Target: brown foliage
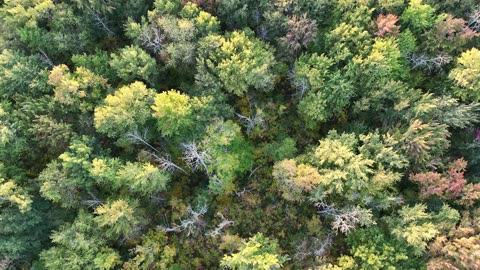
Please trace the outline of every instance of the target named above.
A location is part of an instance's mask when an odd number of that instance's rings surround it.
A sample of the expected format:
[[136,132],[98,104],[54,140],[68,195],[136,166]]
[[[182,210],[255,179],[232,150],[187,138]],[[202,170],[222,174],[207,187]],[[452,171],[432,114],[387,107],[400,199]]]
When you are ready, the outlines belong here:
[[421,197],[424,198],[435,195],[443,199],[451,200],[456,199],[459,204],[469,206],[473,205],[474,202],[480,198],[480,184],[473,184],[471,183],[467,184],[467,180],[465,179],[464,174],[467,164],[466,160],[458,159],[451,163],[448,170],[444,173],[432,172],[414,174],[410,175],[410,180],[419,183],[421,186]]
[[396,25],[398,21],[398,16],[397,16],[393,14],[389,14],[385,15],[381,14],[376,18],[376,23],[378,30],[375,34],[376,35],[380,37],[384,37],[389,35],[394,36],[398,35],[400,26]]
[[288,31],[285,37],[282,38],[281,41],[286,48],[293,54],[297,53],[303,48],[307,47],[310,42],[315,38],[317,30],[317,24],[315,20],[308,19],[306,13],[301,17],[293,16],[288,22]]

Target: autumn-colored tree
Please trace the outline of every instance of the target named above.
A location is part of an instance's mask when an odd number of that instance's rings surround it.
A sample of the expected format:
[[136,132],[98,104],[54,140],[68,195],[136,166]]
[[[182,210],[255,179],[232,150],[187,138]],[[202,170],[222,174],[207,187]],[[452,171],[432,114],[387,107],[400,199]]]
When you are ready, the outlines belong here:
[[422,188],[421,191],[420,197],[426,198],[430,196],[435,195],[446,200],[451,200],[462,205],[471,206],[476,200],[480,199],[480,184],[467,183],[467,179],[465,179],[464,174],[467,164],[466,160],[458,159],[449,164],[448,169],[443,174],[435,172],[419,173],[410,175],[410,180],[419,183]]
[[467,22],[463,19],[459,18],[455,18],[451,15],[444,15],[444,19],[438,19],[434,27],[426,34],[427,38],[426,44],[428,49],[433,52],[448,53],[459,51],[462,47],[466,45],[468,41],[475,37],[480,35],[480,34],[476,32],[467,26]]
[[375,34],[380,37],[390,36],[395,36],[399,34],[399,32],[400,26],[396,25],[398,21],[398,16],[397,16],[393,14],[389,14],[385,15],[381,14],[377,17],[376,21],[376,25],[378,29],[378,30]]
[[307,18],[307,14],[305,14],[301,17],[293,16],[288,22],[288,31],[285,37],[284,36],[281,40],[283,44],[287,49],[290,55],[295,56],[300,52],[302,48],[306,48],[309,44],[316,37],[317,27],[316,21]]
[[479,245],[480,241],[479,231],[480,229],[479,225],[480,223],[478,209],[475,209],[471,215],[467,212],[463,213],[461,221],[459,225],[453,228],[445,234],[437,236],[429,246],[429,252],[432,257],[428,262],[428,269],[436,270],[445,269],[475,269],[480,267]]
[[138,230],[142,222],[141,215],[138,211],[138,202],[129,202],[123,199],[119,199],[100,206],[95,209],[95,214],[98,215],[94,218],[100,227],[105,227],[106,234],[110,236],[117,237],[123,236],[127,237],[131,234]]

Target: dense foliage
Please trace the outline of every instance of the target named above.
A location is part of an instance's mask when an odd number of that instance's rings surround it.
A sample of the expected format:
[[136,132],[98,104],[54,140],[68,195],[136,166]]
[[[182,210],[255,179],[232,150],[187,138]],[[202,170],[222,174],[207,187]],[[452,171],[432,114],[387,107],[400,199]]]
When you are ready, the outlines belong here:
[[5,0],[0,1],[0,269],[383,269],[480,269],[480,1],[474,0],[126,0]]

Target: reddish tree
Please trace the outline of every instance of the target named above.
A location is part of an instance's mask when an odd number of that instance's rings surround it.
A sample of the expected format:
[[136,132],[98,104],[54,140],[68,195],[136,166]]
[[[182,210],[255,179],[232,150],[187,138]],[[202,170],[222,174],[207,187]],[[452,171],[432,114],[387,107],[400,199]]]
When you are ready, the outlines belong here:
[[398,18],[399,17],[393,14],[389,14],[385,15],[381,14],[376,18],[376,23],[378,30],[375,34],[376,35],[380,37],[384,37],[388,35],[390,35],[394,36],[398,35],[400,26],[396,25]]
[[410,175],[410,180],[419,183],[421,186],[421,197],[425,198],[434,195],[446,200],[458,199],[457,203],[468,206],[472,205],[474,201],[480,198],[480,184],[473,184],[471,183],[467,184],[467,180],[465,179],[464,174],[468,162],[463,159],[454,160],[449,166],[449,168],[445,173],[431,172],[414,174]]
[[317,30],[317,24],[315,20],[308,19],[306,13],[302,17],[298,17],[294,16],[288,21],[288,31],[285,37],[284,36],[281,40],[285,47],[294,55],[295,55],[300,51],[302,47],[307,47],[310,42],[315,38]]

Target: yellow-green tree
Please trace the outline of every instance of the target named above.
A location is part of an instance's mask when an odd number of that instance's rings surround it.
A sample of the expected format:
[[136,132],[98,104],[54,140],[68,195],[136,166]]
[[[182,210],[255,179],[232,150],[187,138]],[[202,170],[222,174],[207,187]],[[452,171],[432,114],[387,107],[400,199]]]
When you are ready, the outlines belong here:
[[145,84],[141,82],[135,82],[129,85],[123,86],[114,93],[106,97],[104,102],[105,104],[96,108],[94,115],[95,126],[99,132],[103,133],[110,137],[119,137],[124,135],[129,131],[135,130],[139,127],[142,127],[151,116],[151,111],[150,107],[153,103],[155,94],[154,90],[147,88]]

